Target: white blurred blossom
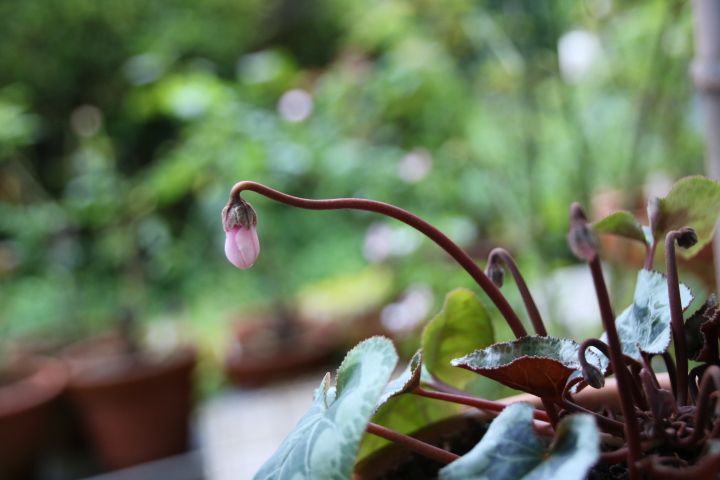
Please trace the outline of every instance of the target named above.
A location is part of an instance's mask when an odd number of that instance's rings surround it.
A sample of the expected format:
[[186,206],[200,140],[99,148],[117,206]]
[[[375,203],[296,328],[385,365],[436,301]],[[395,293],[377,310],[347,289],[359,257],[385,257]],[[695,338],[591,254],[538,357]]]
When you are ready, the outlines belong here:
[[427,284],[418,283],[409,286],[398,301],[390,304],[383,308],[381,315],[381,324],[388,331],[396,335],[403,335],[411,332],[422,322],[427,318],[434,303],[434,296],[432,290]]
[[432,158],[429,152],[424,149],[415,149],[404,156],[398,164],[398,175],[400,179],[408,183],[415,183],[425,178],[430,171],[432,166]]
[[569,83],[576,83],[588,77],[593,71],[602,58],[602,47],[599,38],[595,33],[583,30],[572,30],[562,35],[558,43],[558,55],[560,71],[563,79]]
[[292,122],[300,122],[309,117],[313,110],[313,100],[311,95],[306,91],[299,89],[294,89],[286,92],[281,96],[277,106],[278,112],[283,119]]

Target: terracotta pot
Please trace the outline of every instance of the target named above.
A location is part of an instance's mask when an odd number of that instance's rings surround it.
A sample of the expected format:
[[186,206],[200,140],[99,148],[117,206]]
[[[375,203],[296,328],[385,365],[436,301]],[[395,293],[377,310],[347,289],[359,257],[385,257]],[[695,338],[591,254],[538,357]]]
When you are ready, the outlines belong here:
[[192,373],[197,360],[193,349],[185,348],[163,356],[144,353],[112,355],[93,359],[85,358],[81,362],[75,357],[71,362],[73,366],[68,387],[68,394],[103,465],[109,469],[119,469],[173,455],[186,451],[189,437],[189,419],[192,409]]
[[31,477],[36,455],[46,440],[47,429],[52,412],[53,402],[61,393],[66,385],[68,377],[67,369],[62,362],[48,358],[32,357],[14,363],[6,371],[15,380],[0,386],[0,479],[18,479]]
[[271,320],[263,316],[238,322],[235,326],[235,336],[226,356],[224,366],[226,375],[233,384],[241,386],[256,386],[296,374],[326,364],[341,345],[335,342],[337,332],[329,325],[299,324],[297,329],[285,338],[280,338]]
[[[410,435],[427,443],[445,448],[451,446],[450,450],[459,455],[466,453],[480,440],[494,416],[480,410],[470,409],[461,414],[427,426]],[[415,478],[432,471],[437,471],[442,465],[411,452],[402,446],[395,444],[390,444],[367,457],[356,465],[353,474],[353,480],[375,480],[387,478]],[[606,379],[606,385],[601,389],[586,388],[573,398],[578,404],[589,409],[597,409],[602,406],[619,409],[619,398],[617,394],[617,386],[614,378]],[[538,397],[526,393],[499,400],[507,404],[522,402],[531,403],[534,407],[542,409],[542,403]],[[396,470],[410,462],[423,462],[418,466],[417,475],[404,471],[400,476]],[[671,389],[668,374],[659,374],[658,379],[662,388]],[[451,439],[457,437],[459,432],[465,431],[464,440],[453,444]]]

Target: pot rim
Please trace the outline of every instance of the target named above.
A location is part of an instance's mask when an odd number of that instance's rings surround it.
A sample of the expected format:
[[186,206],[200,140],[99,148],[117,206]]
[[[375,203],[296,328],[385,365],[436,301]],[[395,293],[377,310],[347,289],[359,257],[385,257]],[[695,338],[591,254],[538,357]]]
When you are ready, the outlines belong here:
[[[81,367],[75,370],[71,369],[68,382],[68,391],[75,392],[112,388],[144,382],[164,375],[168,373],[187,369],[191,370],[197,362],[197,353],[195,348],[190,346],[182,346],[175,349],[169,354],[156,361],[138,363],[130,368],[124,368],[109,372],[95,373],[102,367],[97,365],[86,367]],[[126,353],[103,357],[103,362],[120,362],[129,360],[138,354]]]
[[30,365],[33,373],[7,385],[0,387],[0,418],[18,415],[50,402],[60,395],[66,388],[69,378],[69,371],[67,365],[62,360],[49,357],[32,355],[15,361],[20,365],[25,366]]

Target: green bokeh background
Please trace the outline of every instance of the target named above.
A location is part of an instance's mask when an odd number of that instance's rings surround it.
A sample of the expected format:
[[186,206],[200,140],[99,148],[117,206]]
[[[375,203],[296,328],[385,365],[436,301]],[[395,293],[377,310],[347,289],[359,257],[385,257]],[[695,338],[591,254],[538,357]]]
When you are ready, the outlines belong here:
[[[249,272],[234,269],[224,260],[220,211],[235,180],[252,179],[292,194],[308,197],[363,196],[396,204],[427,218],[483,260],[490,246],[503,245],[515,254],[531,280],[538,281],[552,268],[573,262],[565,243],[567,207],[575,199],[589,206],[597,192],[618,188],[629,205],[650,178],[702,173],[703,138],[699,103],[686,71],[693,56],[690,2],[658,0],[625,3],[608,0],[559,1],[379,0],[174,0],[170,1],[0,0],[0,298],[0,334],[5,342],[40,337],[66,343],[108,328],[123,308],[132,308],[146,326],[164,322],[176,325],[213,355],[221,355],[230,320],[259,305],[291,301],[313,284],[340,276],[365,278],[370,264],[362,247],[370,226],[391,226],[393,252],[377,266],[392,276],[385,299],[391,299],[412,282],[426,282],[434,290],[438,309],[445,293],[458,285],[473,288],[472,282],[433,245],[393,221],[364,213],[299,211],[247,194],[258,213],[262,255]],[[582,78],[570,78],[559,69],[558,42],[570,31],[587,32],[600,46],[594,62]],[[288,121],[277,110],[282,94],[298,88],[312,96],[313,110],[302,122]],[[428,175],[408,182],[399,173],[407,154],[432,161]],[[363,288],[338,288],[338,304],[362,301]],[[519,303],[513,288],[506,288],[514,305]]]

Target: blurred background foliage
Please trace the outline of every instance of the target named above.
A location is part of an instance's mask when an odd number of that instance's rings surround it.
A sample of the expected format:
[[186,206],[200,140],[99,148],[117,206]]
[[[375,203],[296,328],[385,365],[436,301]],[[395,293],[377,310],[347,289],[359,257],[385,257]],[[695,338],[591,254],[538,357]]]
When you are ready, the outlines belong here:
[[250,306],[290,301],[318,283],[339,276],[367,279],[369,263],[390,275],[386,292],[343,285],[338,302],[358,303],[366,289],[372,302],[389,301],[414,282],[426,283],[434,294],[436,310],[448,289],[473,284],[430,243],[393,221],[362,213],[299,211],[247,194],[258,213],[262,254],[252,272],[240,272],[224,261],[219,213],[235,180],[252,179],[304,197],[363,196],[397,204],[435,223],[481,259],[491,246],[504,245],[517,255],[531,278],[540,279],[550,267],[573,262],[565,245],[567,206],[575,199],[590,205],[593,195],[609,188],[625,192],[624,203],[631,204],[649,179],[701,172],[703,152],[698,104],[686,71],[693,54],[690,2],[655,0],[626,3],[608,0],[538,2],[533,0],[173,0],[169,1],[1,0],[0,69],[0,327],[4,340],[37,335],[69,341],[107,327],[123,308],[132,307],[149,325],[172,323],[216,349],[222,344],[229,321]]

